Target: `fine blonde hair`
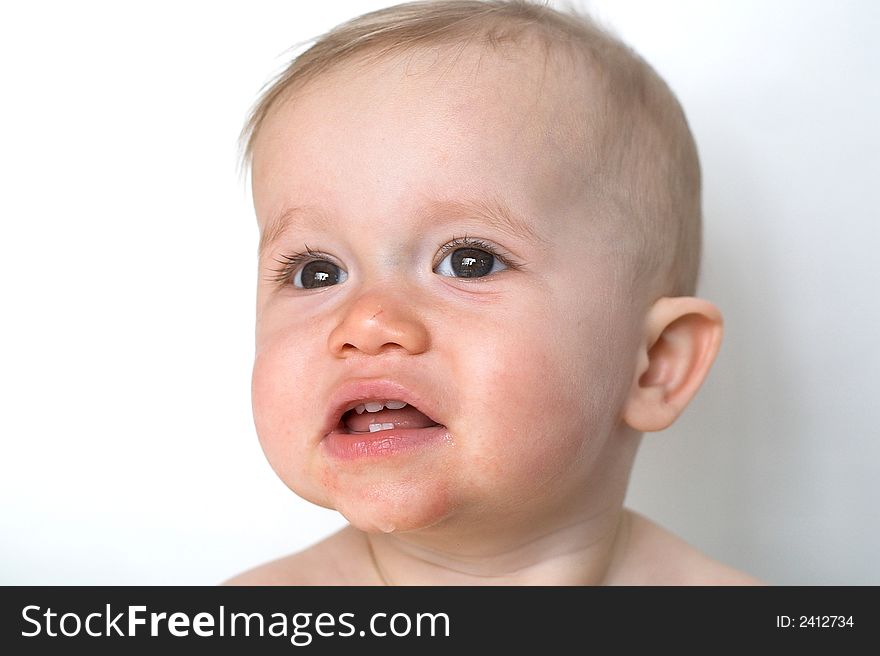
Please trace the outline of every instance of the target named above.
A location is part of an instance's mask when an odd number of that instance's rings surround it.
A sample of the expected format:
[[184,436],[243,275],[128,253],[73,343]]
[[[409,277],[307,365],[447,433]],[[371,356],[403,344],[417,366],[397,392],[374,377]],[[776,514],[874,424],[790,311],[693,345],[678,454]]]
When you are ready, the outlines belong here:
[[582,164],[604,180],[621,220],[618,250],[629,277],[632,294],[641,289],[649,301],[662,296],[693,296],[698,282],[702,244],[701,177],[697,151],[682,108],[668,86],[640,56],[588,16],[570,7],[563,12],[530,0],[421,0],[384,8],[355,18],[306,43],[315,41],[265,86],[251,111],[240,136],[241,164],[247,167],[252,162],[254,142],[268,116],[280,105],[291,100],[299,89],[334,66],[360,59],[368,62],[418,47],[477,42],[494,51],[506,44],[536,38],[547,54],[561,49],[586,61],[593,86],[601,91],[583,104],[600,102],[600,122],[597,130],[594,118],[587,119],[577,132],[597,142],[588,150],[598,161]]

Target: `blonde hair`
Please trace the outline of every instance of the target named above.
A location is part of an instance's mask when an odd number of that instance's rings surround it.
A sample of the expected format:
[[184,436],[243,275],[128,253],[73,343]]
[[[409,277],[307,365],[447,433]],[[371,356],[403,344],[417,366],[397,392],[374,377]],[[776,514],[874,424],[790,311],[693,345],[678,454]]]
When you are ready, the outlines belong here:
[[587,16],[570,7],[564,12],[527,0],[438,0],[410,2],[367,13],[342,24],[320,37],[308,48],[266,85],[252,109],[240,136],[241,162],[246,168],[252,162],[254,142],[268,116],[281,104],[290,100],[296,91],[332,67],[360,58],[368,63],[394,53],[425,46],[470,42],[480,35],[483,45],[496,50],[503,44],[536,36],[546,55],[563,50],[585,60],[601,93],[600,129],[583,127],[577,132],[597,138],[597,144],[588,150],[598,162],[582,163],[596,173],[622,220],[618,248],[630,281],[630,292],[641,289],[649,301],[661,296],[694,296],[700,269],[702,234],[700,167],[696,148],[681,106],[667,85],[640,56]]

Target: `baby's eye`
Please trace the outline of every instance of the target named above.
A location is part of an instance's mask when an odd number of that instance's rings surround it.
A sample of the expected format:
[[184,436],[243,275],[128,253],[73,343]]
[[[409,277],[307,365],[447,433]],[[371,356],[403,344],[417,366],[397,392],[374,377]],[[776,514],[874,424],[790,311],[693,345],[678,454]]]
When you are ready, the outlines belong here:
[[[488,250],[471,247],[465,247],[455,249],[440,262],[435,268],[435,272],[448,277],[476,278],[485,276],[507,268],[500,258]],[[448,247],[443,250],[451,250],[454,246]]]
[[308,289],[334,285],[342,282],[346,280],[348,275],[344,270],[327,260],[320,259],[310,261],[298,269],[293,277],[293,283],[295,287]]
[[268,277],[269,281],[284,286],[288,285],[292,282],[295,287],[302,289],[311,289],[335,285],[345,281],[348,276],[347,272],[330,260],[329,256],[320,251],[315,251],[306,246],[306,251],[290,255],[283,255],[275,261],[282,265],[279,269],[272,269],[275,275]]

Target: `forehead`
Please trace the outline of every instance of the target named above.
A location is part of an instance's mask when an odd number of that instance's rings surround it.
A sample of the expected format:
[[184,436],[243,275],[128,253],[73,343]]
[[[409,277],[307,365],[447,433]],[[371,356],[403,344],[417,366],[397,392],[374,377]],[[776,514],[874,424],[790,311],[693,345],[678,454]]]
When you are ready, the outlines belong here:
[[421,47],[366,63],[362,58],[337,65],[299,89],[269,114],[255,140],[253,166],[254,199],[259,219],[280,211],[284,205],[336,202],[333,212],[354,209],[338,206],[357,202],[360,211],[388,212],[390,205],[412,203],[424,197],[499,196],[529,212],[546,211],[549,204],[568,202],[583,189],[591,99],[585,73],[572,60],[566,65],[535,47],[492,52],[482,46],[465,45]]

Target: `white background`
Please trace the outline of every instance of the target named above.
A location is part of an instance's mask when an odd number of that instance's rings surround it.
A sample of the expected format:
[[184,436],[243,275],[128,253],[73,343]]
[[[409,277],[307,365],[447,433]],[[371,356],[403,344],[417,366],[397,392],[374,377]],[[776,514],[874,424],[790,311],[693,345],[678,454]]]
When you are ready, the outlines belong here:
[[[305,547],[344,524],[340,516],[301,501],[275,478],[259,447],[249,412],[257,232],[245,185],[235,172],[237,133],[258,90],[289,58],[286,48],[386,2],[288,2],[16,3],[6,7],[0,29],[2,156],[0,160],[0,288],[3,312],[0,329],[0,584],[213,584],[255,564]],[[877,2],[750,1],[672,2],[609,0],[588,5],[650,61],[680,96],[700,146],[705,180],[705,269],[698,294],[719,305],[727,321],[724,345],[709,378],[683,417],[669,431],[646,435],[627,502],[713,556],[777,584],[880,584],[880,412],[877,408],[878,344],[880,117],[880,13]]]

